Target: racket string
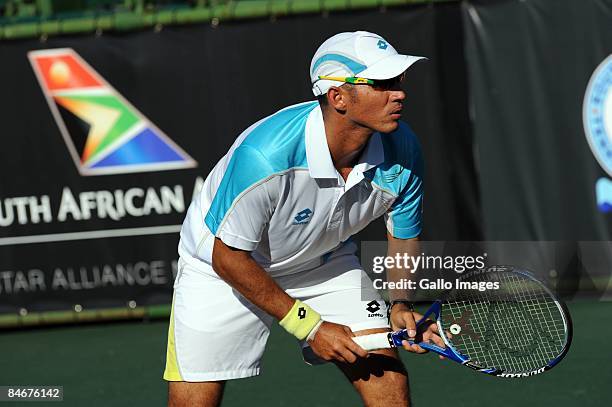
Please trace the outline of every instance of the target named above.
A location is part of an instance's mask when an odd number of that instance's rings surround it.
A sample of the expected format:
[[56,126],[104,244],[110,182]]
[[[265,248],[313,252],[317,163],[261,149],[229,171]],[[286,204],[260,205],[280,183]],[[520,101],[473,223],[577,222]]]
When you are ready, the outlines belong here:
[[511,373],[528,372],[544,366],[561,352],[566,340],[566,326],[558,305],[539,284],[523,275],[513,273],[495,272],[474,276],[471,281],[499,281],[501,289],[468,294],[470,299],[461,299],[462,295],[460,291],[455,292],[455,298],[450,297],[442,309],[441,322],[446,332],[453,323],[462,322],[461,333],[450,339],[451,345],[483,368],[496,368]]

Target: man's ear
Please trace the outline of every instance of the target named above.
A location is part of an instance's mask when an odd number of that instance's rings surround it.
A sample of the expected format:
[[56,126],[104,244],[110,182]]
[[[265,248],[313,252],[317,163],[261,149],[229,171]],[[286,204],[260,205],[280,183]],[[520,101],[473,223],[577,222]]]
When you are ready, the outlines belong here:
[[346,99],[347,95],[341,89],[337,87],[331,87],[327,93],[327,98],[329,105],[339,112],[345,112],[347,107],[346,103]]

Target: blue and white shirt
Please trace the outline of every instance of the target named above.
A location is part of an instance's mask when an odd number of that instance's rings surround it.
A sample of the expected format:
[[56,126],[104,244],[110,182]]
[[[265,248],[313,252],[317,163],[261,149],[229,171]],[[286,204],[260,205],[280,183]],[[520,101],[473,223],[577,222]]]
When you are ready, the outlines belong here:
[[423,163],[417,138],[408,126],[401,121],[397,130],[389,134],[374,133],[345,182],[334,167],[327,143],[321,109],[316,101],[289,106],[254,124],[242,133],[208,176],[201,191],[191,203],[181,231],[179,255],[189,264],[204,272],[212,274],[212,249],[215,235],[229,246],[252,252],[253,258],[273,276],[286,275],[318,267],[331,256],[347,250],[345,242],[375,219],[384,215],[389,233],[397,238],[406,239],[420,235],[423,192]]

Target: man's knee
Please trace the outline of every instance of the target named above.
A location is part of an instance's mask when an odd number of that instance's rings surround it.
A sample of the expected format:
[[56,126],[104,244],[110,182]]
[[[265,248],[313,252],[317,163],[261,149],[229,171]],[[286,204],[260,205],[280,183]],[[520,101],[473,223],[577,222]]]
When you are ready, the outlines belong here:
[[215,407],[219,406],[221,401],[225,382],[220,381],[216,382],[169,382],[168,393],[168,407],[185,407],[189,406],[204,407]]
[[[400,406],[410,406],[410,399],[408,377],[406,369],[401,360],[397,349],[381,349],[370,353],[367,358],[363,358],[352,364],[342,363],[337,364],[345,375],[351,382],[360,395],[365,405],[369,407],[393,405]],[[384,329],[373,329],[354,333],[361,335],[388,331]]]
[[344,364],[340,366],[343,372],[352,383],[362,399],[364,406],[371,407],[388,406],[390,405],[406,407],[410,406],[410,396],[407,372],[396,350],[387,349],[372,353],[366,358],[361,359],[353,364]]

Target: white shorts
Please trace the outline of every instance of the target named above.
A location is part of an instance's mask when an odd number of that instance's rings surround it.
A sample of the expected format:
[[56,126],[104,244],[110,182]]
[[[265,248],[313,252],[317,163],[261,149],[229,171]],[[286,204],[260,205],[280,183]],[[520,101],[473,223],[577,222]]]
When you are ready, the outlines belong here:
[[[260,363],[274,319],[248,301],[221,279],[201,272],[179,260],[179,271],[175,280],[173,301],[168,340],[167,357],[164,379],[170,381],[213,381],[242,378],[258,375],[260,371]],[[354,331],[377,328],[388,328],[386,304],[373,287],[355,255],[343,255],[330,260],[319,268],[287,276],[274,278],[276,282],[291,296],[304,302],[321,314],[323,320],[349,326]],[[303,355],[308,363],[322,363],[302,340]]]

